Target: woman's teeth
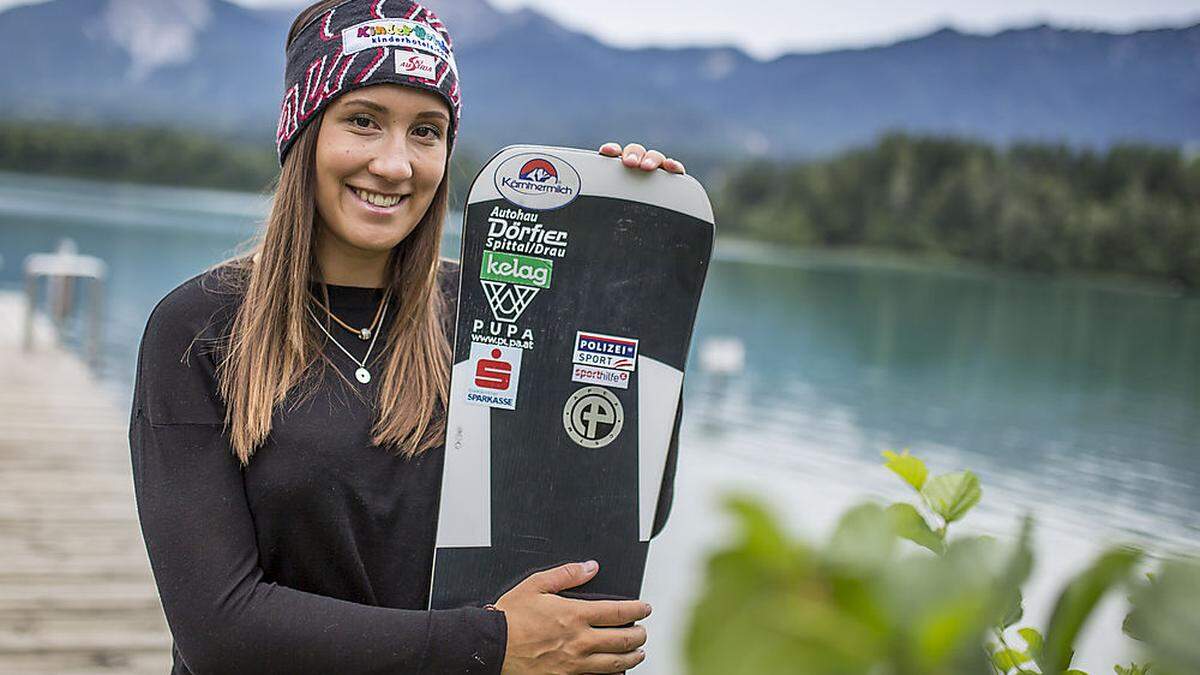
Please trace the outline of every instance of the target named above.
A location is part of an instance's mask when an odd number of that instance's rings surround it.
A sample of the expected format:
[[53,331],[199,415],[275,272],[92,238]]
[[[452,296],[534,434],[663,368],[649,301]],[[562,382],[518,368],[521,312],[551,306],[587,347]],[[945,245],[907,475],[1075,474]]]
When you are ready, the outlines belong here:
[[363,200],[373,205],[386,208],[396,205],[402,200],[402,196],[396,195],[385,195],[367,191],[356,188],[352,188],[355,193]]

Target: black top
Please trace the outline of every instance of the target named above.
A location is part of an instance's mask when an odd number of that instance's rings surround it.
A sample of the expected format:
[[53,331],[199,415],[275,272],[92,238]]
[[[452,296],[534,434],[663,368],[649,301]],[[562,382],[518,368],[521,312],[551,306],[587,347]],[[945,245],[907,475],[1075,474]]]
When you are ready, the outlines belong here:
[[[371,383],[360,386],[353,374],[357,366],[331,343],[324,350],[353,385],[329,369],[314,394],[302,401],[294,392],[274,414],[270,435],[242,471],[223,427],[224,407],[217,393],[215,345],[227,331],[241,296],[224,288],[217,271],[189,279],[161,300],[150,316],[140,348],[130,427],[131,456],[139,516],[153,572],[173,639],[174,673],[500,673],[508,631],[503,613],[478,608],[426,611],[445,448],[437,447],[409,461],[369,442],[376,387],[381,378],[383,337],[375,346]],[[353,327],[371,323],[381,290],[330,285],[332,311]],[[334,323],[331,333],[360,360],[368,345]],[[444,264],[442,289],[451,304],[456,298],[457,266]],[[392,302],[386,324],[404,312]],[[349,387],[359,387],[365,398],[356,397]]]

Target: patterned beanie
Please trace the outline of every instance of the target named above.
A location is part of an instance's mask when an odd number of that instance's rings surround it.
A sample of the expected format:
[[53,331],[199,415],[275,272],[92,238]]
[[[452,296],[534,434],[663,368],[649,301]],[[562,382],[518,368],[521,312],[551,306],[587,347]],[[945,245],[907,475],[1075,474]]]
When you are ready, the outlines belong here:
[[461,101],[458,77],[450,34],[433,12],[410,0],[345,0],[304,26],[287,50],[284,95],[277,130],[277,150],[281,164],[300,131],[332,100],[352,90],[381,83],[392,83],[429,90],[442,96],[452,111],[448,142],[451,149],[459,124]]

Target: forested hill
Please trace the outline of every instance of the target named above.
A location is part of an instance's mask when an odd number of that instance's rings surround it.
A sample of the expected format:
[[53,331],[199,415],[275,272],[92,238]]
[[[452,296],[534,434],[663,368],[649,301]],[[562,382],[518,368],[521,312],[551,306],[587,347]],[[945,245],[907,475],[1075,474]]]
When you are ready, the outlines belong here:
[[[1140,145],[1118,146],[1099,154],[1063,146],[1020,144],[1003,148],[980,142],[950,138],[892,135],[866,146],[813,162],[748,161],[726,164],[705,179],[716,212],[719,234],[798,246],[869,248],[941,255],[1042,272],[1088,271],[1154,278],[1200,290],[1200,155],[1187,157],[1180,150]],[[47,124],[0,122],[0,170],[82,176],[91,178],[262,191],[268,188],[279,168],[272,148],[160,129],[99,129]],[[452,164],[452,198],[458,206],[483,158],[459,150]]]
[[[1031,139],[1104,147],[1126,139],[1174,145],[1200,141],[1200,25],[1117,34],[1039,26],[977,36],[946,29],[894,44],[865,49],[788,55],[763,63],[733,48],[617,49],[562,27],[534,11],[501,12],[482,0],[429,0],[454,32],[464,87],[464,142],[485,152],[511,142],[535,142],[594,147],[604,140],[637,138],[683,156],[706,152],[787,157],[825,153],[868,142],[889,130],[955,134],[997,142]],[[222,0],[54,0],[9,9],[0,18],[0,116],[177,125],[264,139],[271,138],[280,96],[284,38],[291,12],[251,9]]]
[[716,192],[714,203],[723,234],[804,246],[872,248],[942,255],[1043,272],[1079,271],[1152,277],[1200,290],[1200,156],[1186,157],[1177,150],[1138,146],[1117,146],[1104,153],[1082,152],[1063,146],[1018,144],[1002,149],[974,141],[892,135],[873,146],[844,153],[824,161],[800,164],[752,163],[733,171]]

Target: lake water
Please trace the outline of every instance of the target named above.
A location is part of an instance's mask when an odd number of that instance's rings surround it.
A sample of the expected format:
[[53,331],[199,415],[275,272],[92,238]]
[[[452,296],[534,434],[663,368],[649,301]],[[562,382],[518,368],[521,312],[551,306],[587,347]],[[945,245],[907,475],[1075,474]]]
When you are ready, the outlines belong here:
[[[727,524],[715,506],[719,494],[736,487],[763,495],[799,534],[822,537],[843,507],[864,499],[908,499],[908,493],[879,464],[881,450],[909,448],[939,472],[971,468],[983,478],[984,498],[980,508],[957,527],[965,531],[1011,534],[1021,513],[1034,512],[1043,553],[1029,589],[1027,619],[1042,626],[1064,576],[1080,568],[1106,542],[1132,542],[1159,552],[1195,550],[1200,542],[1200,299],[1145,285],[1029,277],[948,264],[786,251],[751,244],[721,241],[702,302],[695,345],[713,338],[736,338],[745,345],[745,371],[735,375],[708,373],[693,365],[688,373],[677,497],[671,521],[651,552],[643,597],[655,604],[647,661],[638,673],[678,673],[678,646],[708,548],[725,537]],[[115,397],[126,406],[138,340],[151,307],[167,291],[233,251],[265,213],[267,201],[260,195],[123,185],[0,173],[0,287],[20,288],[20,263],[28,253],[51,250],[62,236],[109,263],[102,376]],[[1131,648],[1120,634],[1121,598],[1111,598],[1094,620],[1080,649],[1079,665],[1104,673]],[[444,251],[456,254],[457,238],[450,234]]]

